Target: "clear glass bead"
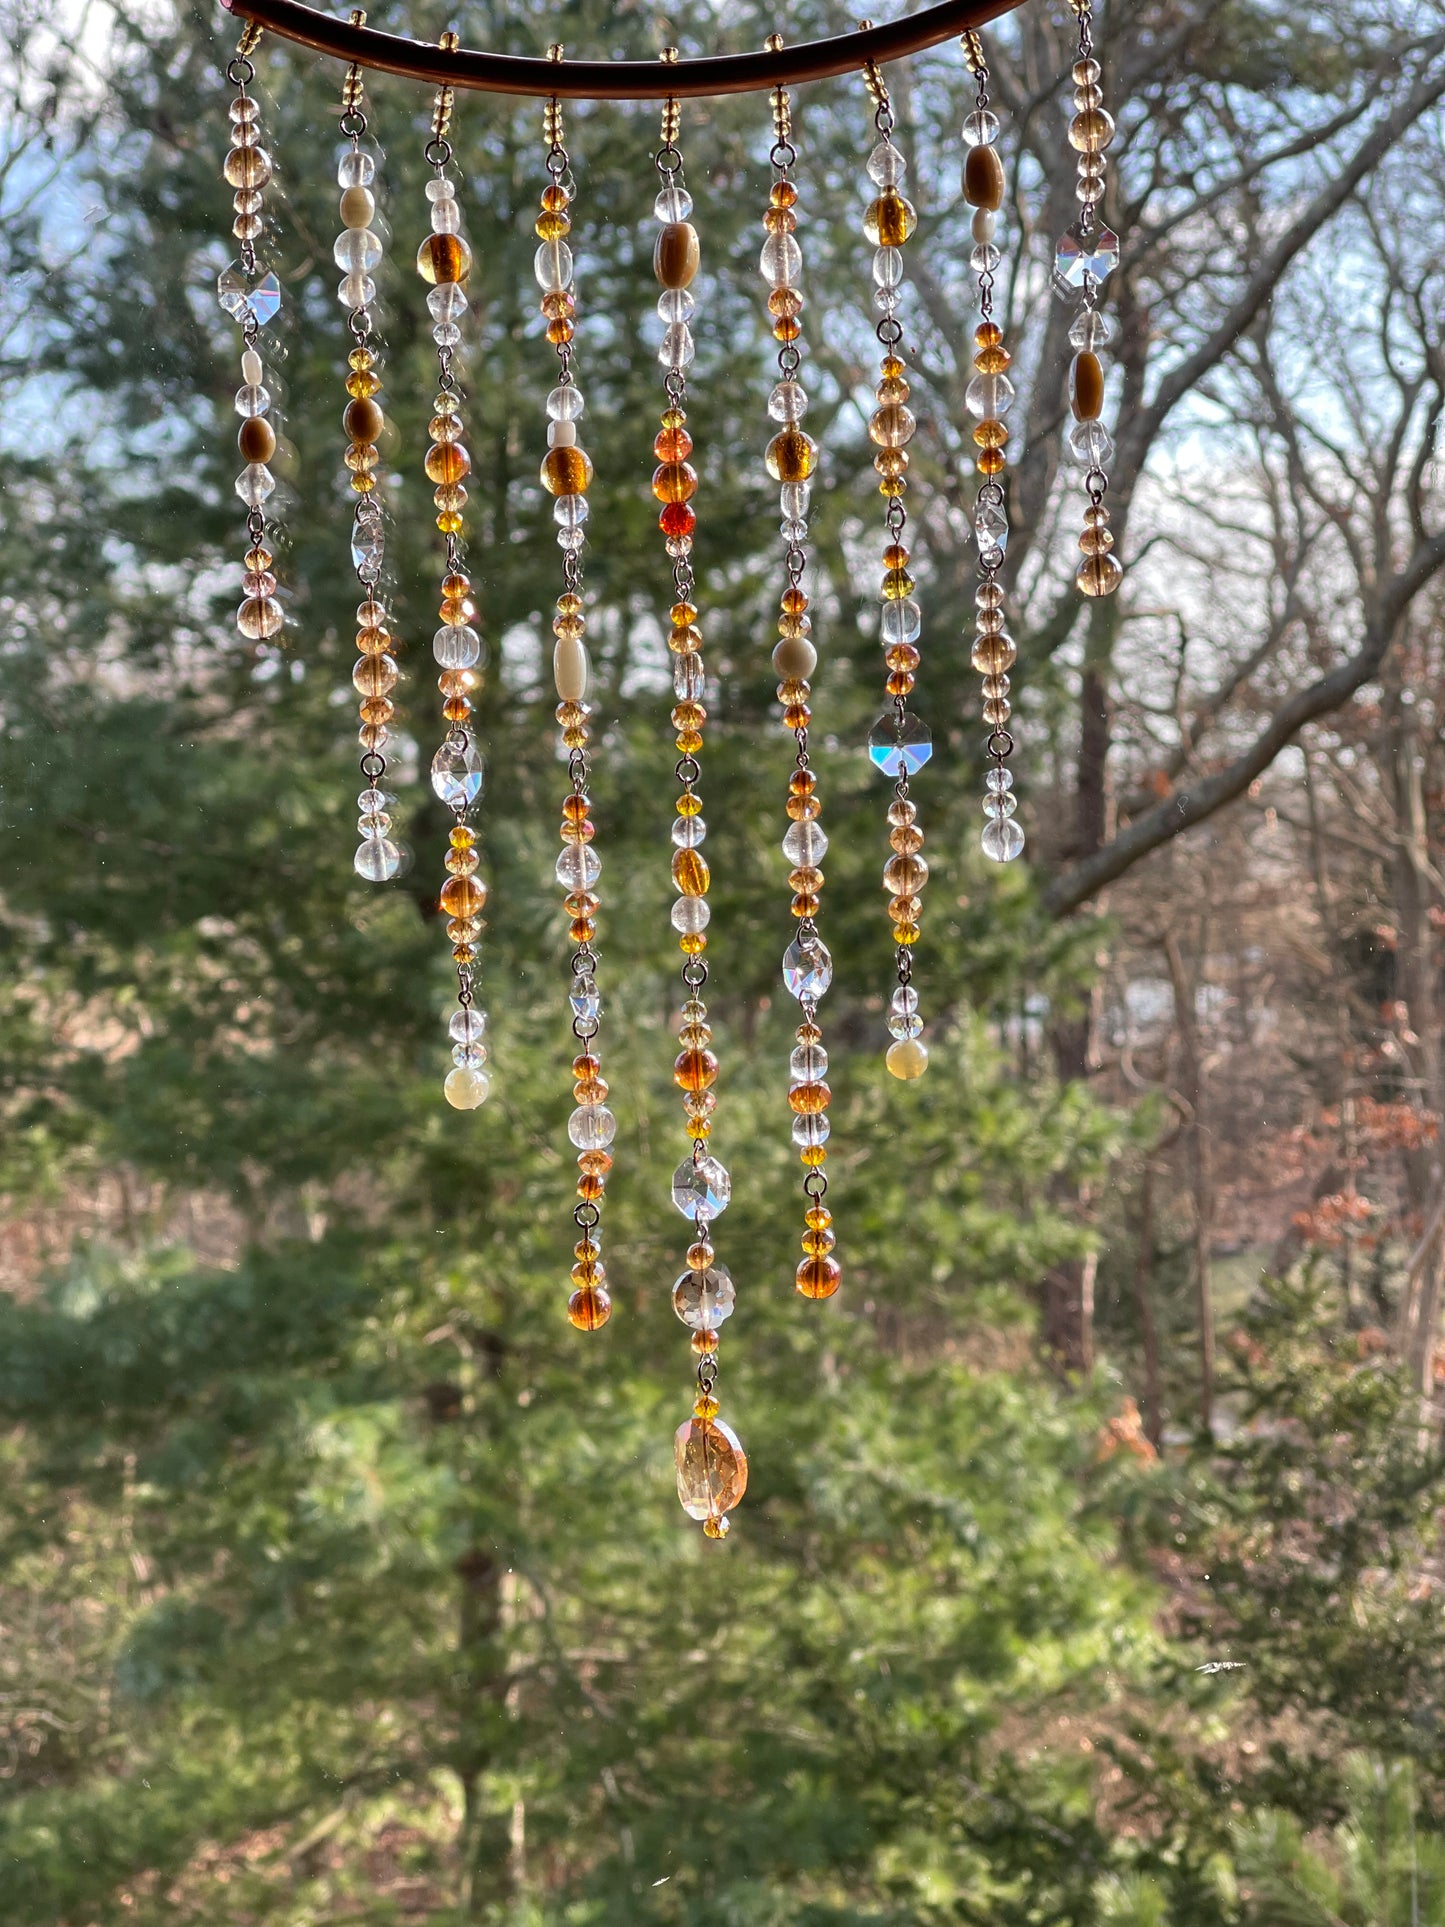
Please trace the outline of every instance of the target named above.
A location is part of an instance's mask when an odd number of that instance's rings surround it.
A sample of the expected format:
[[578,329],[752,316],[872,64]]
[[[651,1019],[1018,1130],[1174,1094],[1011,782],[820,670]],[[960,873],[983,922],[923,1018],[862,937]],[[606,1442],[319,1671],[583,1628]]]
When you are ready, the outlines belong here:
[[1083,468],[1106,467],[1114,456],[1114,445],[1108,432],[1100,420],[1074,422],[1068,433],[1068,445],[1072,459]]
[[811,485],[807,483],[787,483],[780,486],[779,497],[780,515],[786,520],[806,520],[811,500]]
[[735,1309],[736,1293],[732,1278],[726,1267],[714,1264],[702,1272],[686,1271],[675,1282],[672,1293],[673,1308],[683,1323],[694,1331],[715,1331]]
[[430,778],[433,791],[444,804],[454,809],[463,808],[472,803],[481,792],[484,780],[484,765],[482,757],[473,740],[468,735],[463,744],[447,739],[434,755],[430,767]]
[[662,290],[657,302],[657,311],[659,318],[668,324],[688,321],[696,310],[696,300],[688,288],[671,288]]
[[434,659],[445,669],[473,668],[481,658],[482,648],[479,632],[471,625],[444,625],[435,632],[433,640]]
[[824,1081],[828,1066],[827,1051],[818,1045],[799,1045],[792,1051],[789,1062],[789,1080],[796,1084],[818,1083]]
[[384,882],[392,879],[399,873],[402,862],[402,852],[395,842],[385,838],[365,838],[354,855],[353,867],[358,876],[369,882]]
[[702,699],[705,686],[705,671],[701,656],[697,654],[677,655],[673,659],[674,693],[680,701],[697,701]]
[[872,304],[875,310],[885,316],[892,317],[899,307],[899,291],[895,288],[875,287],[872,298]]
[[1001,795],[1011,791],[1014,785],[1013,773],[1006,767],[1001,765],[992,765],[986,773],[985,784],[987,790],[992,793]]
[[558,884],[569,893],[590,891],[599,878],[601,870],[600,857],[590,844],[565,845],[557,859],[553,870]]
[[369,787],[358,794],[356,801],[358,811],[363,814],[379,812],[387,808],[392,800],[387,794],[374,787]]
[[430,214],[430,224],[433,233],[446,234],[460,234],[462,226],[461,211],[456,199],[442,196],[433,202]]
[[793,867],[816,867],[820,865],[828,849],[829,840],[820,823],[814,819],[791,823],[782,841],[783,853]]
[[675,322],[668,325],[658,352],[658,359],[661,365],[671,370],[684,370],[691,366],[695,357],[695,342],[691,331],[685,322]]
[[429,202],[456,197],[457,183],[448,175],[441,173],[428,180],[425,186],[425,196]]
[[900,247],[884,246],[875,250],[873,265],[873,278],[878,288],[891,289],[899,287],[903,279],[904,256]]
[[661,187],[654,201],[654,216],[660,222],[669,223],[687,221],[693,209],[693,199],[685,187],[675,184]]
[[789,545],[801,547],[806,542],[808,534],[808,524],[803,521],[785,521],[780,524],[781,535]]
[[1015,859],[1023,850],[1025,841],[1023,831],[1015,820],[1011,818],[987,823],[982,835],[981,846],[985,855],[995,862],[1006,862]]
[[615,1116],[604,1104],[581,1105],[573,1111],[568,1124],[568,1139],[580,1150],[603,1150],[616,1138],[617,1122]]
[[340,155],[337,165],[337,182],[343,189],[354,186],[370,187],[375,177],[375,163],[371,154],[360,148],[348,148]]
[[379,238],[371,229],[345,229],[337,238],[333,247],[333,258],[337,267],[347,274],[368,273],[378,265],[382,257],[382,246]]
[[365,839],[382,837],[388,834],[392,827],[392,817],[384,810],[362,812],[358,818],[357,825],[358,834]]
[[868,735],[868,752],[870,760],[881,773],[894,777],[915,774],[932,756],[931,732],[927,724],[910,712],[906,712],[900,721],[891,709],[880,716]]
[[720,1161],[708,1154],[694,1161],[691,1157],[679,1165],[674,1172],[671,1190],[673,1204],[687,1218],[697,1223],[707,1223],[719,1216],[727,1207],[731,1194],[731,1177]]
[[540,243],[534,256],[534,272],[537,282],[544,293],[563,292],[572,285],[574,270],[571,249],[564,240],[554,239]]
[[971,414],[980,420],[1001,420],[1006,416],[1014,401],[1016,392],[1012,383],[1006,375],[980,375],[971,378],[965,392],[965,404]]
[[440,347],[457,347],[461,340],[461,329],[455,321],[440,321],[435,323],[431,331],[433,340]]
[[585,401],[582,391],[573,382],[552,388],[547,398],[546,411],[549,420],[574,422],[580,419],[585,411]]
[[488,1050],[483,1046],[464,1043],[459,1043],[453,1046],[452,1061],[458,1068],[481,1070],[488,1062]]
[[559,528],[556,538],[559,547],[565,552],[577,553],[585,546],[585,531],[579,526]]
[[256,384],[247,384],[238,389],[235,396],[235,408],[238,415],[245,418],[267,415],[271,405],[271,397],[266,387]]
[[894,1039],[905,1039],[917,1037],[921,1034],[924,1027],[921,1017],[890,1012],[887,1021],[887,1027],[890,1034]]
[[921,607],[915,599],[907,598],[897,601],[884,601],[881,606],[880,621],[880,641],[884,647],[914,643],[921,632]]
[[477,1045],[484,1039],[487,1029],[486,1013],[472,1006],[455,1009],[448,1019],[448,1035],[454,1043]]
[[1069,288],[1082,288],[1087,278],[1101,284],[1117,265],[1119,257],[1119,241],[1116,233],[1102,225],[1087,230],[1077,224],[1058,241],[1055,258],[1055,274],[1058,281]]
[[370,275],[360,272],[344,275],[337,286],[337,297],[340,304],[349,311],[356,311],[365,308],[375,301],[377,294],[376,283]]
[[996,115],[988,109],[975,109],[965,119],[962,125],[962,137],[967,146],[993,145],[999,137],[1000,124]]
[[601,1014],[601,1002],[595,980],[589,973],[574,975],[569,993],[569,1002],[576,1022],[585,1026],[596,1026]]
[[465,287],[459,282],[442,283],[428,290],[426,299],[429,312],[435,320],[455,320],[467,311],[467,296]]
[[1006,550],[1009,532],[1009,525],[1004,510],[992,504],[986,504],[975,512],[974,529],[981,559],[991,562],[1001,558]]
[[791,1134],[794,1145],[800,1149],[815,1148],[825,1143],[830,1135],[831,1125],[826,1112],[809,1115],[796,1115],[793,1120]]
[[555,498],[553,509],[554,520],[562,529],[580,529],[590,516],[590,505],[585,494]]
[[773,422],[794,424],[800,421],[806,416],[809,403],[808,395],[800,383],[792,378],[776,382],[770,393],[768,404],[768,413]]
[[276,486],[275,479],[269,468],[263,463],[250,463],[242,470],[235,483],[235,494],[250,507],[260,507],[272,494]]
[[869,179],[880,188],[899,187],[906,173],[906,160],[901,151],[887,139],[879,142],[870,153],[866,166]]
[[760,271],[769,285],[775,288],[798,286],[802,272],[802,251],[792,233],[772,233],[767,238],[760,253]]
[[1108,344],[1113,338],[1113,327],[1107,316],[1092,307],[1084,307],[1070,325],[1068,340],[1076,350],[1094,352]]
[[816,932],[803,932],[791,942],[784,953],[782,969],[785,987],[800,1002],[816,1000],[826,993],[833,979],[833,965],[830,951]]
[[974,245],[970,254],[970,267],[975,274],[993,274],[998,268],[1002,259],[1001,249],[991,242],[981,242]]
[[1015,814],[1017,809],[1017,798],[1010,793],[1000,793],[987,795],[982,806],[985,815],[992,820],[1001,820]]
[[672,905],[670,915],[672,927],[681,935],[696,935],[706,928],[710,920],[711,911],[708,899],[701,897],[679,897]]
[[707,830],[705,819],[699,815],[675,818],[671,832],[671,841],[676,848],[697,848],[705,841]]

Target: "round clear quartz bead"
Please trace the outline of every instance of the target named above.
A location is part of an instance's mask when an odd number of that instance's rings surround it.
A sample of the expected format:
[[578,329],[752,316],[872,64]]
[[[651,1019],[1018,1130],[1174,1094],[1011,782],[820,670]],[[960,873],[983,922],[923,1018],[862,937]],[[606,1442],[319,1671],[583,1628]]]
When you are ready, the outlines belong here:
[[377,292],[376,283],[370,275],[363,272],[345,274],[338,285],[337,294],[339,303],[349,311],[356,311],[366,307],[376,299]]
[[486,1035],[487,1023],[486,1013],[473,1007],[462,1007],[452,1012],[448,1021],[448,1035],[456,1043],[478,1046]]
[[965,143],[970,146],[991,145],[997,141],[1001,126],[996,115],[987,109],[975,109],[965,119],[962,126],[962,133]]
[[337,238],[333,247],[333,258],[336,265],[346,273],[365,273],[376,267],[382,258],[382,247],[379,237],[370,229],[346,229]]
[[1009,412],[1015,397],[1015,387],[1006,375],[988,375],[978,374],[971,379],[965,392],[965,404],[969,412],[980,420],[1001,419]]
[[766,281],[774,288],[796,286],[801,279],[802,269],[802,254],[800,246],[791,233],[775,233],[768,236],[760,253],[760,270]]
[[235,396],[235,407],[237,414],[245,418],[265,415],[269,411],[272,399],[264,386],[249,383],[238,389]]
[[580,419],[585,410],[585,401],[581,390],[574,383],[560,385],[549,392],[546,403],[546,411],[550,420],[571,422]]
[[432,339],[441,347],[455,347],[461,342],[461,329],[455,321],[438,321],[432,328]]
[[430,221],[432,232],[440,234],[460,234],[462,225],[460,207],[456,200],[451,198],[439,198],[432,203]]
[[337,182],[344,189],[354,186],[369,187],[375,178],[375,164],[371,155],[364,150],[347,148],[339,158],[337,168]]
[[358,794],[356,801],[358,810],[363,814],[375,813],[385,809],[391,799],[383,792],[373,787],[369,787]]
[[680,897],[674,901],[669,915],[673,928],[683,935],[696,935],[705,929],[710,920],[711,911],[708,899],[697,897]]
[[454,320],[467,310],[467,295],[461,283],[445,283],[429,290],[427,296],[427,308],[435,320]]
[[786,520],[779,525],[782,536],[790,545],[802,546],[807,541],[808,527],[807,522]]
[[601,864],[598,854],[589,844],[566,845],[556,859],[555,870],[556,881],[566,890],[574,893],[590,890],[600,876]]
[[831,1127],[828,1115],[820,1114],[795,1116],[792,1126],[792,1142],[800,1149],[814,1147],[825,1143],[830,1134]]
[[358,834],[364,839],[381,837],[389,834],[392,827],[392,819],[389,813],[382,811],[367,811],[358,816],[357,827]]
[[457,669],[472,667],[479,661],[481,654],[481,639],[477,630],[469,625],[446,625],[434,632],[433,651],[435,659],[445,669]]
[[806,415],[809,399],[801,384],[795,380],[787,379],[775,384],[769,396],[768,413],[771,419],[780,423],[798,423]]
[[671,837],[672,843],[679,848],[696,848],[704,842],[706,835],[706,822],[701,816],[677,817],[672,826]]
[[970,256],[970,266],[975,274],[991,274],[996,271],[1002,260],[1001,250],[994,243],[980,242],[972,248]]
[[875,287],[872,298],[874,307],[879,313],[890,317],[895,314],[899,304],[899,292],[896,288],[882,287]]
[[906,160],[902,153],[892,142],[885,139],[879,142],[870,153],[866,166],[869,179],[881,188],[897,187],[903,179],[906,172]]
[[675,322],[668,325],[658,352],[658,359],[661,365],[672,370],[682,370],[691,366],[695,357],[695,342],[691,331],[685,322]]
[[790,1080],[795,1083],[817,1083],[823,1081],[826,1075],[828,1064],[827,1052],[820,1045],[799,1045],[792,1051],[789,1063]]
[[884,246],[875,250],[873,265],[873,279],[880,289],[895,289],[902,283],[904,261],[902,249],[892,246]]
[[982,805],[984,814],[992,820],[999,820],[1015,815],[1017,808],[1017,799],[1011,792],[986,795]]
[[605,1105],[580,1105],[571,1115],[568,1126],[568,1137],[579,1150],[603,1150],[615,1140],[617,1128],[616,1117]]
[[1086,468],[1106,466],[1114,455],[1114,444],[1102,421],[1093,420],[1075,422],[1069,430],[1068,444],[1071,455],[1075,462]]
[[402,858],[399,846],[386,838],[368,839],[362,841],[355,854],[354,868],[359,877],[371,882],[381,882],[393,879],[399,873]]
[[665,186],[658,192],[654,202],[654,216],[660,222],[669,223],[687,221],[693,209],[693,200],[686,188],[676,184]]
[[555,522],[563,529],[580,529],[589,518],[590,508],[587,497],[578,495],[557,498],[554,503],[553,513]]
[[820,864],[828,849],[828,838],[820,823],[815,820],[792,822],[782,841],[783,853],[794,867],[813,867]]
[[696,299],[688,289],[666,289],[658,296],[656,312],[663,322],[669,324],[688,321],[696,310]]
[[1005,862],[1015,859],[1024,849],[1024,833],[1013,818],[988,822],[983,832],[981,844],[984,854],[994,861]]

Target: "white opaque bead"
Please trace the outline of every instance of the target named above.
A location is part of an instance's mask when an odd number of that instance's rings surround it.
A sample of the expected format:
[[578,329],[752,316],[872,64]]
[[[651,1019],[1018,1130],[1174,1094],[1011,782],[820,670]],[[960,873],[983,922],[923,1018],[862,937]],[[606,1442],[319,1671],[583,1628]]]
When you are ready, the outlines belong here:
[[982,207],[975,209],[972,219],[972,236],[975,243],[986,244],[993,241],[996,232],[997,222],[995,212]]
[[456,183],[448,176],[442,174],[434,177],[426,183],[425,192],[427,200],[432,202],[455,197]]
[[344,226],[349,229],[363,229],[368,228],[377,206],[374,197],[367,187],[358,185],[347,188],[343,193],[340,202],[340,216]]
[[580,638],[559,638],[555,643],[553,655],[554,679],[559,700],[565,702],[580,702],[584,700],[588,683],[589,661],[585,645]]
[[250,386],[260,386],[263,380],[264,370],[261,356],[254,350],[248,349],[243,352],[241,360],[241,371],[243,384]]
[[551,421],[548,425],[548,448],[563,447],[571,447],[577,445],[577,429],[575,421]]

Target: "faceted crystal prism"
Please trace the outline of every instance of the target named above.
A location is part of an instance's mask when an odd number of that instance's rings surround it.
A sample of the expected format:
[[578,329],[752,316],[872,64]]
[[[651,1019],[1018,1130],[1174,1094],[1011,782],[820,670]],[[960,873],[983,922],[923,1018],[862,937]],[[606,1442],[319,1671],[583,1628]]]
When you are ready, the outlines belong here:
[[569,1001],[575,1018],[579,1023],[595,1025],[600,1018],[601,1004],[594,977],[588,975],[579,975],[574,977],[569,995]]
[[379,571],[384,557],[384,527],[379,509],[358,509],[353,530],[351,544],[351,555],[354,568],[359,572]]
[[732,1277],[724,1265],[712,1265],[702,1272],[686,1271],[675,1282],[672,1293],[673,1308],[683,1323],[695,1331],[715,1331],[735,1309],[736,1292]]
[[693,1418],[683,1422],[675,1434],[674,1451],[679,1499],[687,1516],[699,1520],[719,1517],[734,1508],[745,1494],[748,1474],[747,1460],[736,1434],[721,1419],[700,1420]]
[[1087,276],[1097,283],[1104,281],[1119,261],[1119,240],[1116,233],[1102,225],[1086,232],[1081,225],[1076,225],[1058,241],[1055,258],[1055,277],[1058,284],[1071,289],[1083,288]]
[[675,1170],[672,1182],[672,1197],[675,1207],[687,1218],[698,1223],[710,1222],[726,1210],[731,1194],[731,1179],[726,1169],[716,1158],[706,1155],[695,1161],[690,1158],[682,1162]]
[[217,289],[218,300],[224,311],[243,324],[250,315],[260,327],[268,324],[279,311],[281,296],[279,280],[274,272],[269,272],[253,282],[249,280],[240,264],[234,261],[218,276]]
[[905,713],[900,722],[893,711],[885,711],[869,732],[868,751],[871,762],[882,773],[895,777],[915,774],[932,756],[931,730],[923,721],[911,713]]
[[468,805],[479,795],[483,787],[484,771],[483,759],[471,738],[467,737],[463,747],[449,740],[438,749],[431,763],[431,782],[434,792],[443,803],[454,809]]
[[990,566],[996,566],[1002,559],[1007,547],[1009,528],[1007,517],[1002,508],[986,503],[975,515],[974,526],[981,561]]
[[801,934],[790,944],[784,954],[782,967],[785,986],[798,1001],[815,1001],[826,993],[833,979],[833,964],[830,952],[816,932],[810,931]]

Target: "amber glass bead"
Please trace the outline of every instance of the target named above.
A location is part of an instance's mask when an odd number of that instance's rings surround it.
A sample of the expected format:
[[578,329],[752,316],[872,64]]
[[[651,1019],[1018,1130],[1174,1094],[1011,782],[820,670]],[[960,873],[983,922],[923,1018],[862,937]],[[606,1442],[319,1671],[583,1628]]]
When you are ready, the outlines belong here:
[[594,919],[578,917],[569,923],[569,937],[572,942],[578,944],[591,942],[595,938],[597,927]]
[[577,1181],[576,1190],[579,1197],[587,1201],[594,1201],[603,1195],[605,1188],[605,1179],[599,1175],[582,1174]]
[[797,1115],[817,1115],[827,1110],[831,1101],[831,1089],[825,1082],[813,1082],[794,1086],[788,1093],[789,1106]]
[[471,461],[468,451],[459,443],[432,445],[426,454],[424,467],[427,477],[435,483],[448,485],[460,483],[471,470]]
[[679,502],[666,504],[659,514],[659,526],[664,535],[671,537],[680,537],[690,535],[696,527],[696,514],[688,504]]
[[800,614],[807,610],[810,602],[807,593],[800,588],[791,586],[780,596],[780,608],[787,614]]
[[481,678],[476,670],[468,668],[443,671],[437,680],[439,689],[443,696],[469,694],[479,686]]
[[912,671],[892,671],[885,681],[885,691],[890,698],[905,697],[915,688],[916,679]]
[[476,948],[469,944],[460,944],[453,947],[452,953],[453,961],[459,965],[469,965],[475,962],[478,954]]
[[815,1202],[806,1210],[804,1222],[811,1229],[825,1229],[832,1224],[832,1215],[826,1206]]
[[889,841],[892,848],[901,855],[914,855],[921,849],[924,841],[923,833],[914,826],[894,827],[890,832]]
[[901,477],[909,465],[910,459],[907,451],[900,447],[884,447],[874,458],[874,465],[876,470],[887,479]]
[[716,1331],[700,1331],[692,1333],[691,1344],[692,1351],[700,1356],[710,1354],[718,1350],[718,1335]]
[[460,234],[432,234],[422,242],[417,258],[417,268],[423,280],[432,285],[464,282],[468,276],[471,264],[471,250]]
[[764,231],[770,234],[795,232],[798,225],[797,217],[790,209],[770,208],[765,213],[763,220]]
[[689,1091],[705,1090],[716,1081],[719,1069],[718,1060],[712,1052],[704,1049],[687,1049],[678,1054],[674,1066],[674,1082],[679,1088]]
[[821,803],[816,797],[802,796],[792,796],[787,800],[786,813],[792,821],[804,821],[815,820],[821,813]]
[[920,653],[915,645],[907,643],[891,644],[885,652],[885,662],[891,670],[907,670],[916,669],[920,660]]
[[997,675],[1006,672],[1016,661],[1017,649],[1013,639],[1004,632],[980,635],[974,643],[971,658],[973,668],[982,675]]
[[452,723],[464,722],[472,712],[472,703],[464,696],[452,696],[443,703],[442,712],[444,719]]
[[674,741],[679,754],[694,755],[703,747],[703,735],[699,729],[685,729],[677,732]]
[[918,854],[899,854],[891,858],[885,867],[883,877],[884,887],[897,897],[913,896],[924,887],[929,874],[926,861]]
[[348,377],[345,385],[348,395],[357,399],[367,399],[373,397],[379,392],[381,385],[380,379],[373,373],[367,370],[354,372]]
[[902,568],[890,568],[884,571],[881,586],[881,595],[884,600],[902,601],[911,595],[915,586],[915,580],[907,570]]
[[791,912],[795,918],[803,918],[815,916],[820,908],[820,898],[815,892],[799,892],[792,897]]
[[570,318],[557,318],[549,321],[546,331],[546,337],[551,345],[560,346],[572,340],[576,331]]
[[814,1257],[824,1256],[836,1246],[836,1236],[830,1229],[808,1229],[803,1235],[801,1241],[802,1249],[806,1255]]
[[270,423],[263,416],[252,416],[242,422],[238,434],[238,449],[244,460],[249,463],[264,463],[270,460],[276,449],[276,435]]
[[800,1162],[807,1167],[814,1168],[820,1167],[827,1162],[827,1151],[825,1145],[809,1145],[801,1148],[799,1154]]
[[813,474],[816,463],[816,446],[810,437],[799,428],[787,428],[774,437],[767,447],[764,461],[771,477],[781,483],[797,483],[806,481]]
[[487,887],[478,877],[452,877],[443,888],[440,897],[441,907],[452,916],[462,918],[475,917],[483,909],[487,900]]
[[362,721],[369,725],[380,725],[389,722],[395,716],[395,706],[388,698],[379,696],[367,698],[359,705],[359,714]]
[[689,818],[699,815],[702,809],[702,800],[696,792],[689,790],[679,795],[676,801],[676,813],[682,817]]
[[788,785],[789,793],[796,796],[806,796],[814,794],[817,787],[817,776],[811,769],[797,769],[790,774]]
[[668,463],[684,462],[693,449],[693,438],[683,426],[662,429],[654,439],[654,452],[659,462]]
[[894,930],[894,940],[897,945],[910,946],[917,943],[921,935],[920,925],[915,921],[896,923]]
[[988,449],[1001,448],[1006,444],[1009,438],[1009,430],[1001,420],[985,420],[977,423],[973,430],[973,439],[979,447]]
[[700,263],[700,244],[696,229],[687,221],[674,221],[663,224],[656,237],[653,262],[655,277],[664,288],[685,289],[695,277]]
[[259,572],[270,570],[275,559],[271,551],[263,545],[258,544],[248,548],[242,560],[246,571]]
[[838,1262],[830,1256],[806,1257],[798,1266],[795,1275],[796,1289],[802,1296],[821,1301],[835,1294],[841,1282],[841,1268]]
[[695,1400],[693,1410],[695,1416],[701,1420],[711,1420],[717,1417],[720,1407],[718,1400],[710,1394],[700,1393]]
[[688,1268],[695,1271],[705,1271],[715,1262],[716,1252],[710,1240],[700,1239],[689,1246],[685,1260]]
[[655,471],[652,480],[652,488],[655,498],[664,503],[679,503],[689,501],[696,492],[698,480],[695,470],[687,463],[680,461],[663,462]]
[[884,549],[882,560],[886,568],[901,568],[906,566],[910,558],[910,550],[899,541],[889,543]]
[[707,712],[705,706],[696,701],[684,701],[677,704],[671,712],[670,720],[674,728],[696,728],[706,721]]
[[671,872],[675,886],[684,896],[697,897],[706,895],[710,885],[710,873],[707,863],[696,848],[685,848],[675,851],[672,861]]
[[611,1316],[611,1299],[602,1286],[588,1285],[574,1291],[568,1301],[567,1314],[570,1323],[580,1331],[594,1331],[600,1329]]
[[545,241],[563,238],[571,231],[570,218],[564,213],[556,211],[544,211],[534,225],[534,232],[538,238]]
[[1002,345],[982,349],[973,357],[973,365],[978,372],[985,374],[1003,374],[1011,364],[1012,357]]
[[822,889],[825,880],[824,872],[816,866],[801,866],[790,871],[787,880],[790,889],[797,892],[816,892]]
[[459,534],[463,531],[464,525],[463,517],[456,511],[442,511],[436,515],[435,522],[438,530],[444,534]]
[[699,956],[707,949],[707,938],[705,932],[683,934],[679,938],[679,949],[687,956]]
[[386,654],[364,655],[353,670],[352,682],[358,693],[364,696],[384,695],[394,687],[400,677],[398,667],[393,658]]
[[985,476],[992,476],[1002,472],[1006,465],[1006,459],[1001,449],[989,448],[981,451],[977,459],[977,470]]
[[375,363],[375,354],[370,350],[363,347],[357,347],[351,351],[348,357],[348,367],[355,371],[363,371],[372,368]]
[[577,1080],[574,1086],[574,1101],[578,1104],[594,1104],[603,1102],[607,1096],[610,1088],[605,1079],[598,1077],[590,1077]]
[[541,478],[544,487],[552,496],[567,497],[585,493],[593,478],[593,464],[584,450],[578,446],[549,448],[542,465]]
[[806,703],[788,704],[783,713],[784,726],[791,730],[807,729],[811,720],[811,711]]
[[1115,592],[1122,578],[1123,570],[1116,558],[1109,554],[1098,554],[1086,557],[1076,575],[1076,584],[1082,593],[1090,597],[1099,597]]
[[916,225],[916,214],[911,204],[895,191],[890,190],[879,196],[867,209],[864,219],[864,233],[873,245],[899,247],[910,237]]
[[770,314],[776,318],[785,317],[796,317],[802,312],[804,301],[802,294],[794,288],[775,289],[768,297],[768,307]]
[[794,207],[798,199],[798,190],[795,184],[788,180],[775,181],[770,189],[769,204],[776,207]]
[[902,448],[916,433],[917,423],[912,411],[900,403],[890,403],[875,410],[869,421],[869,438],[882,449],[893,450]]
[[466,824],[456,824],[449,833],[449,843],[453,848],[470,849],[474,847],[477,841],[477,833]]
[[348,446],[343,455],[343,461],[349,471],[367,473],[378,465],[380,459],[378,450],[372,444],[355,442]]
[[1003,341],[1003,331],[997,323],[990,321],[980,323],[974,330],[974,343],[977,350],[1001,345]]
[[564,211],[569,206],[571,197],[569,189],[560,182],[554,181],[544,189],[541,198],[541,205],[544,211]]
[[449,850],[444,859],[444,867],[450,875],[468,876],[475,873],[479,864],[479,859],[475,851]]
[[350,484],[353,491],[359,494],[365,495],[373,492],[376,486],[374,477],[368,474],[357,473],[352,476]]

